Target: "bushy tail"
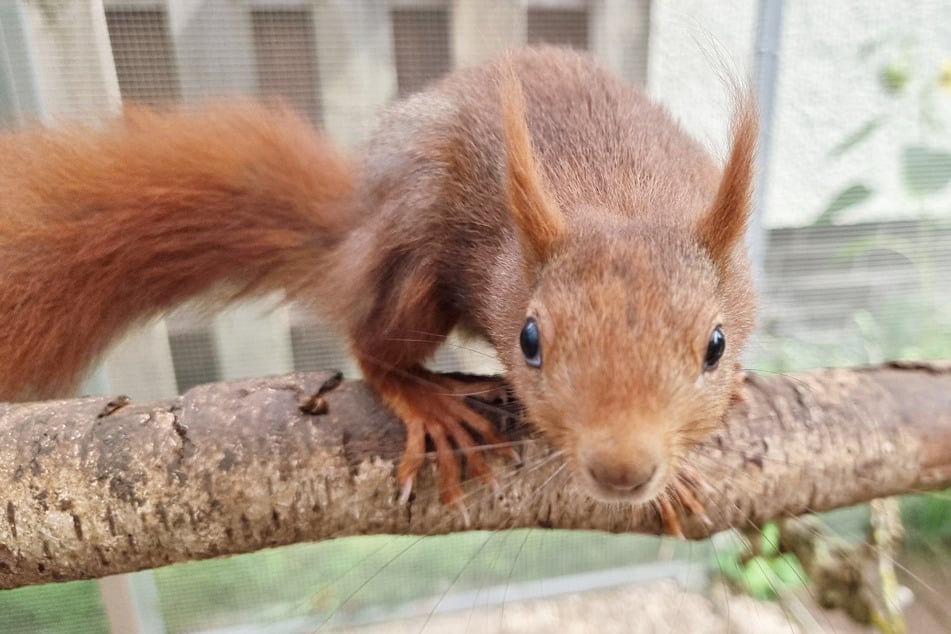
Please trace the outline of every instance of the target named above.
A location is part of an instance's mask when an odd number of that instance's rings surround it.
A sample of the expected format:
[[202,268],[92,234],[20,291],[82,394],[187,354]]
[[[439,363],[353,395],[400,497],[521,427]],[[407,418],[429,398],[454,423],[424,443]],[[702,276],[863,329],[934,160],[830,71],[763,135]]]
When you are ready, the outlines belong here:
[[136,108],[105,129],[77,128],[30,130],[0,135],[0,400],[61,394],[74,387],[79,375],[113,340],[132,325],[214,287],[223,287],[227,297],[299,286],[321,265],[321,257],[348,229],[354,173],[350,164],[307,123],[288,110],[242,103],[160,114]]

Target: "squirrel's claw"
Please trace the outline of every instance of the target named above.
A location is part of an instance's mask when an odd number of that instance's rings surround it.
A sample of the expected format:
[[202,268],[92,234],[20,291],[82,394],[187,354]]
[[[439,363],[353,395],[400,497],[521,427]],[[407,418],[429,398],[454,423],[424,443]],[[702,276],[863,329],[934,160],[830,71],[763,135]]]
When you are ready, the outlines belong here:
[[665,534],[673,536],[682,539],[686,539],[682,529],[678,515],[672,504],[670,499],[665,492],[655,499],[655,507],[661,520]]
[[[406,447],[397,471],[397,479],[402,485],[399,500],[402,505],[408,502],[419,471],[428,455],[425,446],[427,436],[433,443],[438,473],[441,501],[446,504],[460,505],[464,495],[462,484],[464,463],[468,476],[477,478],[494,491],[500,488],[484,458],[485,446],[475,438],[476,434],[497,453],[508,456],[514,452],[503,436],[488,419],[468,407],[460,398],[472,392],[472,384],[463,380],[418,369],[410,375],[389,375],[377,388],[382,399],[404,423],[407,434]],[[462,506],[464,518],[468,526],[468,514]]]
[[698,488],[703,487],[709,487],[708,483],[691,470],[689,473],[682,473],[672,484],[673,493],[680,501],[682,506],[708,526],[712,526],[713,522],[708,516],[704,505],[696,496],[691,488],[688,484]]
[[402,481],[401,492],[398,501],[399,505],[402,506],[406,505],[409,501],[412,491],[414,483],[414,478],[410,477]]

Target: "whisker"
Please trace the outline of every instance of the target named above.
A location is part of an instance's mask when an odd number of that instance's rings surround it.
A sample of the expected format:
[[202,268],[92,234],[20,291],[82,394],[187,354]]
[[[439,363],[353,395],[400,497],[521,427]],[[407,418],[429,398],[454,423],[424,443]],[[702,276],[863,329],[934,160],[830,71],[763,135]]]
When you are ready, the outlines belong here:
[[[414,546],[420,543],[425,536],[423,535],[413,540],[404,548],[400,549],[397,553],[387,560],[371,575],[362,581],[355,590],[351,591],[343,600],[335,606],[321,622],[317,625],[317,629],[321,629],[325,625],[335,616],[340,609],[350,601],[385,570],[390,565]],[[386,544],[393,543],[394,540]],[[383,548],[378,549],[377,552]]]
[[474,347],[468,346],[446,339],[419,339],[400,337],[386,337],[385,341],[407,343],[433,343],[449,347],[453,349],[466,351],[483,357],[489,359],[497,359],[496,355],[487,352]]
[[[772,580],[773,576],[764,568],[765,564],[761,559],[756,559],[757,564],[775,596],[780,597],[780,589],[775,586]],[[796,573],[801,585],[809,595],[813,602],[819,603],[819,599],[815,593],[815,591],[809,583],[809,579],[800,575],[797,570]],[[761,533],[761,528],[748,519],[745,522],[750,530],[755,533]],[[831,616],[822,611],[822,617],[831,631],[835,631],[831,620]],[[744,538],[747,542],[750,549],[753,546]]]
[[780,376],[794,381],[803,386],[808,386],[807,382],[794,376],[792,372],[773,371],[764,369],[746,368],[741,368],[742,371],[751,374],[767,374],[775,376]]
[[[537,439],[517,439],[498,443],[481,444],[477,446],[460,448],[454,446],[450,453],[459,455],[463,455],[493,451],[498,449],[514,447],[525,446],[538,441]],[[438,455],[436,451],[427,451],[417,454],[429,458],[434,458]]]
[[[545,456],[543,460],[518,470],[503,474],[501,478],[496,481],[499,493],[503,493],[519,482],[524,476],[544,467],[554,460],[560,458],[561,454],[553,452],[552,454]],[[476,496],[481,494],[485,489],[484,483],[478,483],[479,486],[463,493],[460,502],[470,500]]]
[[543,489],[557,476],[567,467],[567,463],[562,463],[547,479],[540,484],[538,488]]
[[[937,593],[937,590],[926,581],[888,553],[865,538],[862,543],[872,551],[876,556],[885,557],[888,561],[917,582],[930,592]],[[828,534],[808,522],[800,522],[799,525],[803,527],[808,533],[818,540],[828,539]],[[822,522],[824,528],[829,529],[828,525],[819,513],[813,513],[811,516]],[[789,519],[798,519],[796,516]]]
[[492,532],[482,543],[476,551],[459,570],[448,585],[439,600],[429,613],[420,629],[422,633],[446,597],[452,589],[458,582],[462,575],[471,564],[477,559],[489,542],[494,539],[498,532]]
[[521,542],[512,563],[505,586],[505,589],[503,593],[502,602],[499,619],[499,631],[503,631],[502,629],[504,618],[505,607],[507,603],[508,592],[512,582],[512,577],[517,567],[519,559],[531,533],[532,529],[527,529]]
[[[928,591],[936,594],[936,589],[907,566],[900,562],[897,558],[887,551],[866,540],[864,543],[873,550],[876,556],[883,557],[890,563],[917,582]],[[819,530],[813,527],[808,523],[803,523],[803,525],[816,539],[823,539],[827,537]],[[946,492],[934,492],[946,500],[951,499],[951,495]],[[749,520],[745,521],[753,530],[758,530],[756,526]],[[731,502],[733,508],[742,513],[742,509],[734,502]],[[712,482],[708,480],[707,484],[716,489]],[[807,511],[815,514],[814,509],[806,509]],[[813,515],[819,519],[822,515]]]

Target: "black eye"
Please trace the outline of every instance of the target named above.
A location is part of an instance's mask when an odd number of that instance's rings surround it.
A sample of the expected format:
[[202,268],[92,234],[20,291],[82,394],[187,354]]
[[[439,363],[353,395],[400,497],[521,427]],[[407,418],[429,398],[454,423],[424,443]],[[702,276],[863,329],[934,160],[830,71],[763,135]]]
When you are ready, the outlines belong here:
[[708,344],[703,364],[703,370],[708,372],[716,369],[719,362],[725,350],[726,341],[721,327],[717,326],[711,334]]
[[526,361],[529,366],[537,368],[541,366],[540,336],[537,323],[534,318],[529,317],[524,326],[520,335],[520,345]]

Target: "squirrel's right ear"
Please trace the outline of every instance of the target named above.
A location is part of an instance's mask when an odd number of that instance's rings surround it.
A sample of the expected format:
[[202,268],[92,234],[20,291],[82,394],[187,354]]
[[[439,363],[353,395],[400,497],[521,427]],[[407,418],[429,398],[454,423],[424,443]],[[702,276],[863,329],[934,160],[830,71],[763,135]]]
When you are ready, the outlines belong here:
[[734,118],[731,151],[724,167],[720,184],[713,203],[698,220],[696,230],[698,237],[714,263],[719,267],[728,266],[736,245],[743,237],[751,208],[756,140],[758,132],[758,120],[755,101],[748,89],[737,98],[736,112]]
[[525,100],[521,84],[510,64],[504,64],[501,69],[500,90],[506,175],[506,194],[508,207],[513,218],[527,269],[531,270],[543,262],[551,252],[552,245],[565,233],[566,227],[564,216],[545,190],[537,166],[525,114]]

